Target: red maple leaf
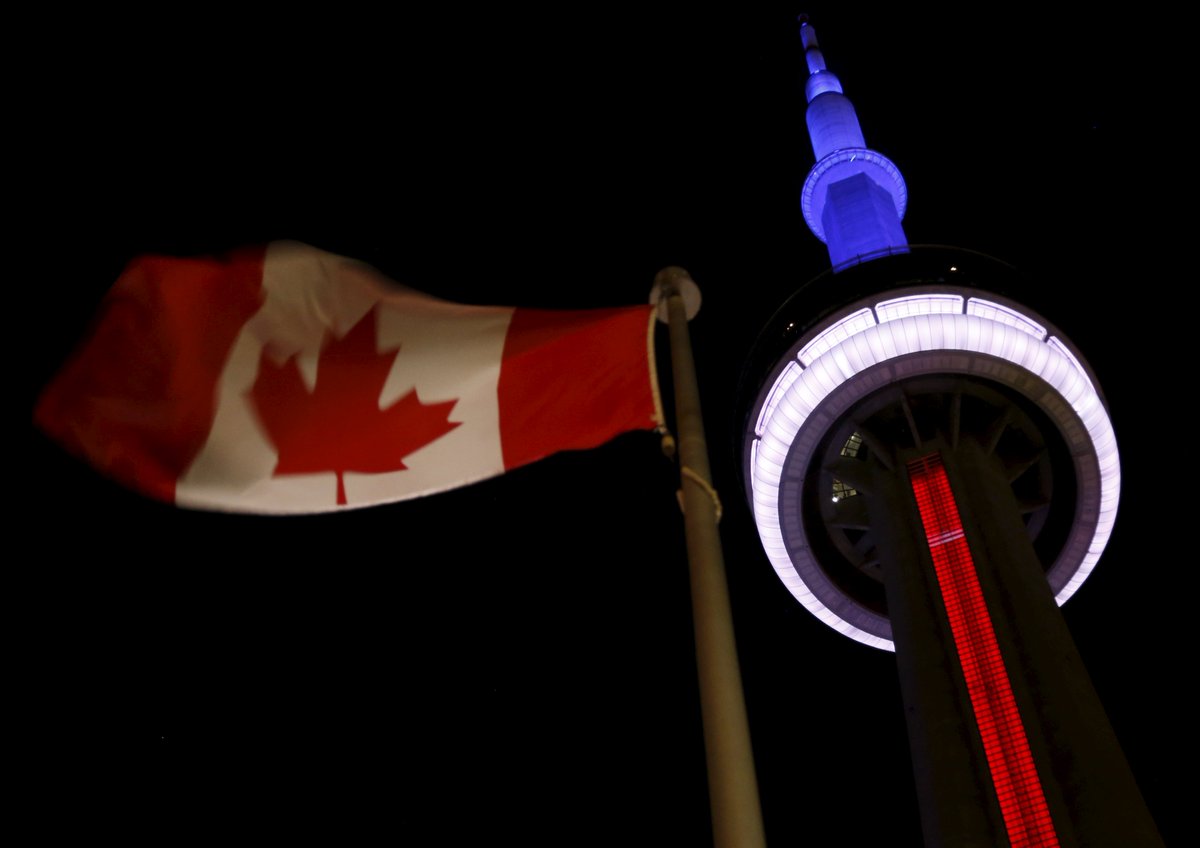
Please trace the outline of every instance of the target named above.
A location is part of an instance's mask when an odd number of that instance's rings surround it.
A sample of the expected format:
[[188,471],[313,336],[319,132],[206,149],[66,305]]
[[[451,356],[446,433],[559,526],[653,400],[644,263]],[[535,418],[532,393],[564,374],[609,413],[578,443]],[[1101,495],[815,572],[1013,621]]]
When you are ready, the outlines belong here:
[[414,389],[385,409],[379,408],[379,396],[395,357],[395,351],[377,353],[373,309],[339,340],[327,334],[318,361],[317,380],[312,393],[306,387],[294,357],[277,366],[263,351],[256,380],[247,396],[279,454],[273,476],[334,471],[337,475],[337,504],[347,504],[342,476],[345,471],[376,473],[406,469],[402,458],[459,426],[446,420],[457,400],[423,405]]

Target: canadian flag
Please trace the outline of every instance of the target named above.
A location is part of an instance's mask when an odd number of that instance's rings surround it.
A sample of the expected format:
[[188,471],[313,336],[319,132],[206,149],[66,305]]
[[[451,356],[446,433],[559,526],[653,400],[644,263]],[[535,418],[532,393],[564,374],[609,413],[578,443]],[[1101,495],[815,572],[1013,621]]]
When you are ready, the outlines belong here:
[[398,501],[467,485],[563,450],[593,448],[624,432],[662,425],[653,351],[654,306],[564,311],[461,305],[401,287],[367,264],[294,242],[277,242],[217,258],[144,257],[133,260],[107,295],[88,336],[40,396],[34,420],[47,434],[112,478],[147,495],[191,508],[264,513],[312,513]]

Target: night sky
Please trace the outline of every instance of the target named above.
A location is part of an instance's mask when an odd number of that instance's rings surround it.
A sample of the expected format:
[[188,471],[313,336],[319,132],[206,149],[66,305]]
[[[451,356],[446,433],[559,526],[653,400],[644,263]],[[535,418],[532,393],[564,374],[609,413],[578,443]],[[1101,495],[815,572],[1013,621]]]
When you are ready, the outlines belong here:
[[[759,546],[737,472],[738,373],[759,329],[790,292],[828,267],[827,253],[802,223],[798,193],[813,158],[803,124],[804,61],[794,16],[807,10],[828,60],[857,109],[868,144],[894,160],[909,183],[908,240],[962,246],[1000,257],[1040,280],[1037,308],[1086,353],[1108,399],[1122,454],[1123,490],[1116,530],[1099,567],[1063,612],[1167,844],[1183,834],[1183,792],[1166,774],[1190,718],[1178,673],[1187,613],[1177,575],[1195,558],[1180,543],[1189,518],[1172,469],[1187,444],[1174,398],[1188,391],[1159,328],[1187,318],[1168,299],[1185,279],[1157,205],[1171,194],[1170,80],[1160,35],[1095,19],[1005,23],[983,13],[867,15],[859,6],[811,3],[806,8],[721,15],[686,6],[619,15],[599,5],[541,15],[507,9],[315,19],[183,18],[144,21],[86,20],[61,46],[76,72],[48,95],[33,140],[54,158],[29,214],[51,238],[32,296],[47,325],[33,340],[27,408],[82,334],[98,300],[138,253],[205,254],[286,237],[367,261],[401,283],[462,303],[571,308],[644,302],[661,267],[688,268],[706,298],[692,326],[715,480],[726,510],[721,526],[769,844],[920,845],[920,829],[893,656],[840,637],[803,609],[776,577]],[[191,834],[457,845],[492,839],[523,845],[706,845],[711,841],[677,476],[652,433],[629,433],[594,451],[558,455],[491,481],[412,502],[308,519],[187,512],[148,501],[105,481],[31,429],[28,448],[36,521],[39,631],[50,648],[44,713],[57,727],[44,778],[101,832],[169,840]]]

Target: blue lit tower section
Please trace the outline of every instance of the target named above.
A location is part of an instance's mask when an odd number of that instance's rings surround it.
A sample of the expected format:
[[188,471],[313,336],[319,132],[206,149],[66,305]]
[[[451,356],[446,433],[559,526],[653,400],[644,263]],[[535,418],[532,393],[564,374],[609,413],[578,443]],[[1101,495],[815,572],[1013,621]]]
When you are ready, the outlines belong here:
[[981,254],[954,248],[908,245],[900,225],[907,191],[894,164],[864,146],[855,112],[819,52],[810,26],[801,27],[809,68],[807,117],[818,161],[804,185],[804,210],[810,228],[829,245],[832,267],[800,288],[771,318],[751,353],[742,380],[743,464],[746,492],[765,553],[786,588],[816,617],[845,637],[895,653],[927,846],[1158,846],[1162,843],[1058,608],[1078,591],[1098,563],[1116,521],[1121,475],[1115,435],[1097,377],[1081,353],[1058,327],[1024,302],[1038,289],[1012,267]]
[[853,104],[845,95],[837,76],[827,69],[813,28],[802,17],[800,30],[809,73],[805,87],[807,103],[806,120],[816,160],[803,186],[801,204],[807,225],[827,246],[835,270],[882,253],[907,251],[907,240],[901,223],[907,204],[907,187],[899,170],[888,158],[866,146]]

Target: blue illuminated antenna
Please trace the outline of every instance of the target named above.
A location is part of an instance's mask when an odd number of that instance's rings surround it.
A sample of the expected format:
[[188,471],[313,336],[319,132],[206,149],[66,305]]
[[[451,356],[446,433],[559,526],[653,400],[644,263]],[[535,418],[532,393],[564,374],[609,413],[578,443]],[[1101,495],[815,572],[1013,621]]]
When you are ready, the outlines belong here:
[[804,86],[807,101],[806,120],[816,160],[803,185],[801,204],[806,223],[815,235],[826,244],[834,271],[883,255],[908,252],[907,239],[901,224],[907,205],[907,187],[899,169],[888,158],[866,146],[854,106],[844,93],[838,77],[827,68],[814,29],[803,14],[799,19],[809,75]]

